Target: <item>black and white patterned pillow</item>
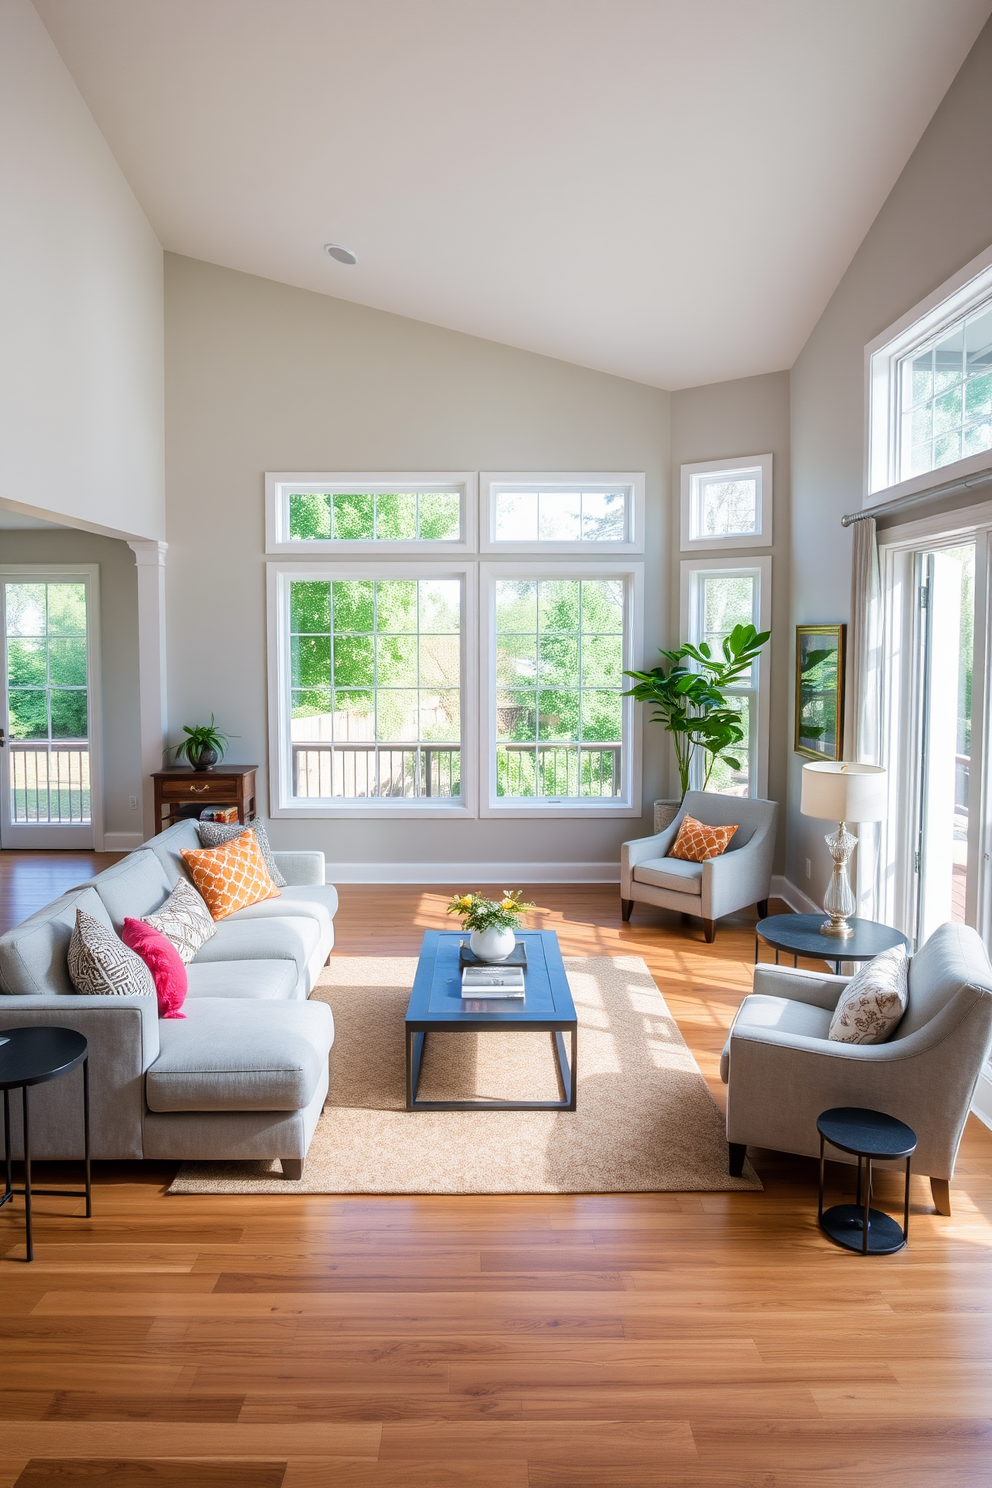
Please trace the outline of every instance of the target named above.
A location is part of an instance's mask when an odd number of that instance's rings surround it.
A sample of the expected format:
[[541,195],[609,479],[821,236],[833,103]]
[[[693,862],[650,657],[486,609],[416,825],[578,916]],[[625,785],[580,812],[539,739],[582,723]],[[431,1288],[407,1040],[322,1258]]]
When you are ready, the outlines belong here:
[[175,947],[184,964],[189,964],[203,945],[216,933],[216,926],[204,900],[192,883],[182,877],[172,893],[156,913],[143,916],[144,922],[164,935]]
[[198,822],[198,828],[201,844],[204,848],[213,848],[232,840],[250,829],[254,834],[269,873],[275,885],[280,888],[287,886],[287,882],[276,864],[263,822],[254,820],[247,824],[226,824],[207,822]]
[[87,995],[126,995],[157,996],[154,980],[145,962],[110,929],[84,910],[77,909],[75,926],[71,936],[67,959],[68,972],[76,992]]

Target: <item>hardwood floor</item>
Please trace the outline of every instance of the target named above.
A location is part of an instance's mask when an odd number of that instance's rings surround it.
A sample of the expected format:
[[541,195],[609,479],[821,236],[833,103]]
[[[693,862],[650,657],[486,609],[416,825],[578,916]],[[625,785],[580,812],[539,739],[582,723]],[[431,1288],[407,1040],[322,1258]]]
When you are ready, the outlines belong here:
[[[992,1133],[970,1119],[952,1188],[954,1217],[935,1216],[924,1179],[914,1179],[910,1248],[893,1257],[863,1259],[832,1248],[815,1227],[816,1168],[808,1161],[758,1153],[763,1194],[377,1198],[165,1197],[169,1165],[98,1165],[93,1220],[72,1200],[38,1200],[35,1264],[24,1265],[19,1212],[0,1211],[3,1367],[1,1488],[73,1483],[186,1488],[692,1488],[961,1488],[992,1484]],[[544,908],[532,923],[557,930],[565,954],[643,955],[719,1100],[718,1057],[731,1016],[749,986],[754,940],[748,916],[722,922],[714,945],[704,945],[700,926],[640,907],[623,927],[615,887],[532,887],[527,894]],[[342,890],[337,949],[341,954],[416,953],[423,929],[443,924],[448,888],[349,888]],[[0,907],[30,898],[8,882],[22,871],[16,855],[0,855]],[[53,1167],[41,1177],[75,1178],[73,1166]]]

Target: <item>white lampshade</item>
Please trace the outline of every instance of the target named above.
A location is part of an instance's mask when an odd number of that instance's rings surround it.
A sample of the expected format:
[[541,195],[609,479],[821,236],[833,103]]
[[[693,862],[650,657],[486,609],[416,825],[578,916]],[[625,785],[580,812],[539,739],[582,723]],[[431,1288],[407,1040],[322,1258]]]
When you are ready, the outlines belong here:
[[803,765],[800,813],[811,817],[840,822],[870,822],[884,820],[887,813],[886,771],[883,767],[853,762],[814,762]]

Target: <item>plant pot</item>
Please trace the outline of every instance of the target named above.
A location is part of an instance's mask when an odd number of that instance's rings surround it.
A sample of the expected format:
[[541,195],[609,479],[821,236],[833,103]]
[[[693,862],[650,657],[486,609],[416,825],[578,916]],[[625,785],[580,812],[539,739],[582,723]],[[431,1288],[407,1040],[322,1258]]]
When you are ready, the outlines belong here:
[[480,960],[493,962],[505,960],[513,951],[516,941],[516,931],[512,928],[494,928],[482,931],[472,930],[470,938],[470,949]]
[[204,746],[189,760],[193,769],[200,772],[210,770],[218,763],[219,755],[215,749]]
[[681,806],[681,800],[668,799],[654,801],[654,833],[662,832],[673,821]]

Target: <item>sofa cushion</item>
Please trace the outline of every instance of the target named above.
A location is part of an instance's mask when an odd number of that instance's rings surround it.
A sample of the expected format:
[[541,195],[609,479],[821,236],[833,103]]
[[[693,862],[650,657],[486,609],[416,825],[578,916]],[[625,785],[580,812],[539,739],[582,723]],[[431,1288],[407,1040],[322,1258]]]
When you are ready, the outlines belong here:
[[68,972],[67,961],[69,946],[76,921],[76,909],[81,908],[109,930],[113,928],[108,913],[95,888],[85,887],[66,893],[0,937],[0,986],[3,992],[16,995],[76,994]]
[[238,923],[247,920],[294,917],[301,916],[313,918],[325,929],[329,929],[338,907],[338,895],[333,885],[291,885],[282,889],[280,899],[263,901],[243,909],[228,917],[227,923]]
[[120,933],[125,917],[144,918],[164,904],[171,890],[171,885],[160,861],[154,853],[140,848],[90,880],[105,906],[115,929]]
[[189,874],[181,855],[182,849],[199,849],[201,845],[198,833],[198,824],[195,819],[187,818],[178,821],[146,843],[145,848],[155,853],[162,865],[170,886],[174,887],[180,879],[189,879]]
[[142,920],[129,917],[124,922],[121,938],[128,947],[141,957],[151,973],[155,983],[160,1017],[182,1019],[185,1015],[180,1011],[188,991],[188,978],[185,966],[175,946],[166,936]]
[[184,964],[188,965],[205,943],[215,935],[216,927],[208,908],[195,886],[186,879],[180,879],[167,899],[156,913],[144,916],[144,922],[170,940]]
[[[212,848],[230,841],[243,834],[246,829],[245,824],[240,823],[198,822],[198,834],[203,848]],[[247,823],[247,827],[254,835],[270,876],[277,887],[282,888],[286,886],[286,880],[275,861],[264,824],[259,818]]]
[[294,961],[285,959],[248,960],[193,963],[187,968],[188,986],[188,998],[230,998],[276,1000],[294,999],[300,992],[300,982]]
[[725,1083],[729,1081],[730,1048],[734,1033],[744,1030],[758,1030],[769,1029],[802,1036],[827,1040],[832,1015],[831,1010],[792,1000],[763,994],[752,994],[747,996],[738,1011],[721,1057],[721,1077]]
[[206,1111],[300,1110],[310,1102],[325,1067],[334,1032],[330,1008],[323,1002],[296,1001],[280,1002],[218,998],[190,998],[186,1004],[187,1021],[160,1023],[161,1054],[146,1074],[146,1102],[152,1112]]
[[294,964],[298,978],[302,977],[321,934],[320,924],[311,917],[283,917],[244,921],[224,920],[217,925],[215,934],[199,951],[193,964],[202,964],[218,961],[226,962],[250,960],[289,960]]
[[97,996],[156,996],[156,986],[151,972],[141,957],[123,942],[114,929],[77,907],[76,922],[71,935],[67,958],[68,972],[74,988],[79,994]]
[[245,828],[239,835],[230,841],[213,848],[183,849],[182,854],[191,878],[206,902],[215,921],[225,919],[237,910],[260,901],[279,897],[279,891],[269,873],[256,836],[249,828]]
[[633,880],[660,888],[684,894],[701,895],[702,864],[669,858],[647,859],[636,865],[633,872]]

